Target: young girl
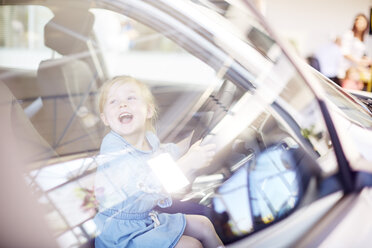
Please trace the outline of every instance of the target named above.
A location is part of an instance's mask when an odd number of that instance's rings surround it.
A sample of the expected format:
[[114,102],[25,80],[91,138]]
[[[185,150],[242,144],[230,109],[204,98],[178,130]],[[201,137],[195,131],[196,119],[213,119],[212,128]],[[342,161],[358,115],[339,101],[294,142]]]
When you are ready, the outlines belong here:
[[360,78],[360,74],[357,68],[353,67],[350,67],[346,72],[345,77],[342,81],[341,85],[343,88],[355,90],[362,90],[364,86],[363,82],[361,82]]
[[165,192],[156,177],[147,164],[146,161],[156,154],[167,153],[173,157],[184,172],[209,165],[214,153],[214,145],[200,146],[200,143],[194,144],[185,155],[181,157],[175,144],[160,144],[159,140],[154,133],[154,121],[156,117],[156,109],[153,96],[146,86],[133,78],[125,76],[120,76],[104,84],[101,89],[99,100],[99,107],[101,119],[111,130],[104,138],[101,145],[99,163],[96,175],[95,195],[99,203],[99,213],[95,216],[95,220],[99,234],[94,242],[97,248],[106,247],[217,247],[223,244],[217,235],[212,224],[207,217],[198,215],[170,214],[154,212],[153,208],[157,206],[164,208],[173,205],[170,195]]

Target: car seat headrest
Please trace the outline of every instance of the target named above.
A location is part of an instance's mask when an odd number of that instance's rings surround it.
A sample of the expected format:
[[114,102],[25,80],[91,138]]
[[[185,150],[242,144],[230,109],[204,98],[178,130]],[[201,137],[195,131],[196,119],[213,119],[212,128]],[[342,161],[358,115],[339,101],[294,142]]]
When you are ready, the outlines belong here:
[[92,13],[87,10],[74,10],[72,9],[67,12],[66,11],[60,12],[56,12],[54,17],[45,25],[44,32],[45,45],[50,48],[56,51],[62,55],[68,55],[81,52],[87,50],[87,45],[86,43],[89,38],[91,32],[93,27],[94,21],[94,17]]

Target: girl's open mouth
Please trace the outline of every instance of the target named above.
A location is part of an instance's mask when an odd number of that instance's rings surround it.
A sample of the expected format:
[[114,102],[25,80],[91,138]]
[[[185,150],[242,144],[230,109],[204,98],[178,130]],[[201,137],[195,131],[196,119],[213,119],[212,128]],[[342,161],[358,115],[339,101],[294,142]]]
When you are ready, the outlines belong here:
[[119,120],[122,124],[126,124],[132,121],[133,117],[133,115],[129,113],[122,113],[121,115],[120,113]]

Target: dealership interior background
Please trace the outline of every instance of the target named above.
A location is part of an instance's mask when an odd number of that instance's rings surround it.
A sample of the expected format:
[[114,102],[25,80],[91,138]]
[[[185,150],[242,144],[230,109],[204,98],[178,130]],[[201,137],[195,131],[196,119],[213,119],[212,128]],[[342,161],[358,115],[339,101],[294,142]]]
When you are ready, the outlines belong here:
[[[257,5],[260,6],[262,11],[269,23],[278,33],[284,39],[290,40],[295,45],[299,52],[304,57],[309,56],[315,49],[336,36],[342,34],[346,30],[351,28],[353,20],[358,13],[364,13],[369,19],[372,6],[372,0],[358,0],[354,1],[344,0],[329,0],[325,1],[319,0],[310,1],[302,0],[295,1],[287,0],[256,0]],[[366,40],[368,55],[372,54],[372,35],[368,35]]]

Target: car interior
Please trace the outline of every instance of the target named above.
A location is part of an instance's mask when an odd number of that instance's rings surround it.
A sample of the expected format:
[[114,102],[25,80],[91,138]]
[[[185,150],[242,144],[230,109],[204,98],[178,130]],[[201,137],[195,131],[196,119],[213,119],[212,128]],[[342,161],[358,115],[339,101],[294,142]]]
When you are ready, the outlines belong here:
[[[201,139],[206,143],[217,143],[218,152],[211,166],[195,172],[192,185],[175,195],[175,207],[168,212],[181,211],[188,213],[201,213],[212,219],[224,243],[228,244],[284,218],[301,205],[301,196],[305,194],[311,177],[320,173],[318,165],[314,164],[302,147],[307,141],[299,138],[303,136],[288,129],[288,115],[278,113],[276,104],[268,104],[250,91],[225,78],[216,78],[214,82],[199,86],[147,80],[142,80],[150,84],[159,108],[158,134],[162,142],[179,142],[191,135],[191,143]],[[67,178],[62,184],[49,187],[47,191],[36,185],[43,170],[63,162],[97,156],[102,138],[107,130],[100,121],[96,106],[97,91],[102,83],[109,78],[106,62],[103,58],[93,27],[95,21],[94,16],[87,6],[79,6],[65,10],[61,5],[47,6],[54,16],[44,25],[44,46],[51,50],[51,56],[40,61],[35,70],[22,70],[0,66],[1,99],[9,103],[7,116],[11,122],[14,134],[18,137],[30,163],[26,169],[28,175],[26,179],[41,198],[48,198],[48,204],[54,205],[52,221],[60,218],[66,227],[57,229],[57,237],[61,237],[70,230],[74,230],[74,236],[83,236],[91,241],[87,243],[81,241],[81,247],[91,246],[94,233],[86,223],[93,217],[94,211],[89,213],[84,220],[80,220],[71,224],[63,215],[64,213],[48,194],[59,190],[73,182],[84,186],[84,200],[92,188],[92,180],[97,163],[93,160],[79,169],[69,171]],[[237,202],[225,203],[233,196],[244,200],[245,209],[234,209]],[[277,192],[265,191],[263,184],[275,186],[280,185]],[[247,216],[238,215],[243,210]],[[239,183],[231,183],[237,179]],[[84,177],[89,177],[86,183]]]

